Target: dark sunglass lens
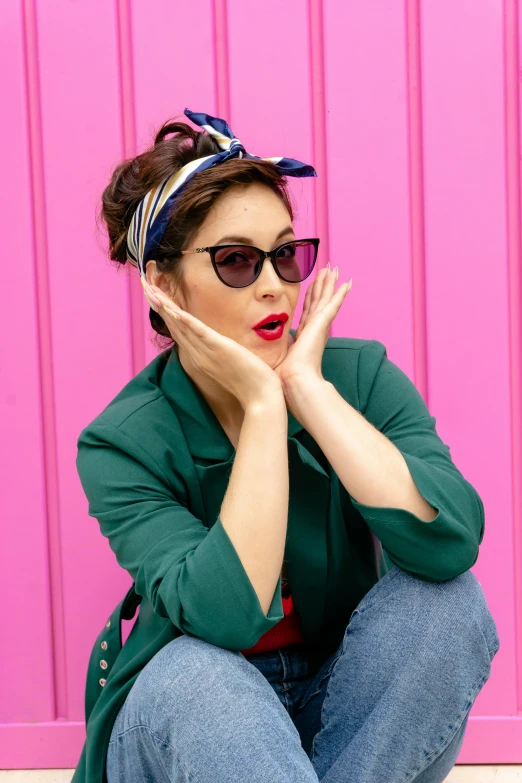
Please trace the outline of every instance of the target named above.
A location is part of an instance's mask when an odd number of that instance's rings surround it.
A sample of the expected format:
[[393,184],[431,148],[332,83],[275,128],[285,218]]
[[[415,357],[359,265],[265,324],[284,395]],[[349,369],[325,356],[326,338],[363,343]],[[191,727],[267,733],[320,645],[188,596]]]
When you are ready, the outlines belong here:
[[243,246],[228,246],[218,250],[215,256],[215,262],[221,277],[228,285],[240,287],[244,286],[252,282],[258,270],[259,256],[254,249]]
[[279,249],[276,260],[278,269],[282,277],[289,282],[300,282],[307,278],[313,268],[315,262],[316,250],[315,245],[310,242],[294,242],[285,244]]

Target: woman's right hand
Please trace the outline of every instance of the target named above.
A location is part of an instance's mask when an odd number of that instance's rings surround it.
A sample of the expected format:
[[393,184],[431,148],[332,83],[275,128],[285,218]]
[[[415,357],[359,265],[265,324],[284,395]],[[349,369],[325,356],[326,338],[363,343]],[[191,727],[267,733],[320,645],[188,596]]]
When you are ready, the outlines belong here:
[[191,362],[197,371],[215,381],[238,399],[244,410],[253,404],[265,400],[267,396],[278,394],[284,399],[282,384],[277,373],[251,351],[234,340],[222,335],[179,307],[161,290],[161,289],[148,285],[149,296],[154,296],[159,304],[159,312],[166,324],[172,337],[190,357]]

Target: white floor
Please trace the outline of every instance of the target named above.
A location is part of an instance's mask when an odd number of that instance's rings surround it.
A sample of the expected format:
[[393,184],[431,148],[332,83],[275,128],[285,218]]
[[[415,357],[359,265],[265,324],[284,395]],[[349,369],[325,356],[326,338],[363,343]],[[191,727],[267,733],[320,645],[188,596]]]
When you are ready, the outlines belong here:
[[[494,766],[482,765],[478,766],[456,765],[445,783],[522,783],[522,765],[506,765]],[[32,770],[0,771],[0,783],[70,783],[74,769],[60,769],[58,770]]]

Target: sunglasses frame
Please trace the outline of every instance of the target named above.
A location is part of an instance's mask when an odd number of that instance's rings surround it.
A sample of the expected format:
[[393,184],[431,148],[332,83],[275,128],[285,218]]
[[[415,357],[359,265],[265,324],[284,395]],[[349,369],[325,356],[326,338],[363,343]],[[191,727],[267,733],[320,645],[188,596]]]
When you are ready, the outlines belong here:
[[[296,283],[303,282],[311,273],[316,265],[320,240],[316,237],[314,238],[295,239],[283,243],[270,251],[265,251],[255,246],[238,243],[201,247],[190,250],[186,250],[178,251],[182,254],[186,254],[208,252],[211,257],[211,261],[217,276],[221,282],[229,287],[236,288],[244,288],[254,283],[261,273],[263,268],[263,264],[266,258],[270,259],[278,277],[285,282]],[[244,247],[255,250],[259,254],[260,262],[259,270],[253,280],[246,284],[241,286],[235,286],[228,283],[221,277],[215,258],[217,251],[228,247],[233,248]],[[301,281],[288,281],[281,275],[277,267],[276,255],[279,250],[289,244],[301,243],[302,242],[308,242],[313,244],[315,248],[315,258],[309,273]]]

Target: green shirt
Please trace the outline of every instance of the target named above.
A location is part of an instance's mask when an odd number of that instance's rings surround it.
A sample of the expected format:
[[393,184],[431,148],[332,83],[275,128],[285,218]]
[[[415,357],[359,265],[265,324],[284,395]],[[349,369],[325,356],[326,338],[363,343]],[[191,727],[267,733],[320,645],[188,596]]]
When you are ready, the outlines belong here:
[[[219,516],[235,456],[235,449],[203,396],[184,370],[175,351],[166,350],[150,362],[78,436],[77,470],[89,505],[89,515],[96,518],[120,566],[129,572],[134,584],[98,636],[89,661],[85,698],[87,737],[72,783],[106,783],[105,764],[108,744],[115,718],[140,671],[163,646],[184,632],[233,651],[247,649],[284,617],[280,577],[267,615],[264,610]],[[323,355],[322,374],[350,404],[394,443],[404,456],[418,490],[438,514],[430,523],[401,508],[364,506],[351,498],[313,438],[288,411],[288,444],[290,495],[285,557],[294,603],[315,669],[340,644],[354,608],[392,563],[424,580],[443,581],[456,577],[475,563],[484,531],[484,508],[479,494],[452,462],[449,447],[443,443],[420,393],[402,370],[387,357],[385,345],[376,340],[334,337],[328,339]],[[120,618],[131,619],[140,603],[140,612],[122,649]]]

